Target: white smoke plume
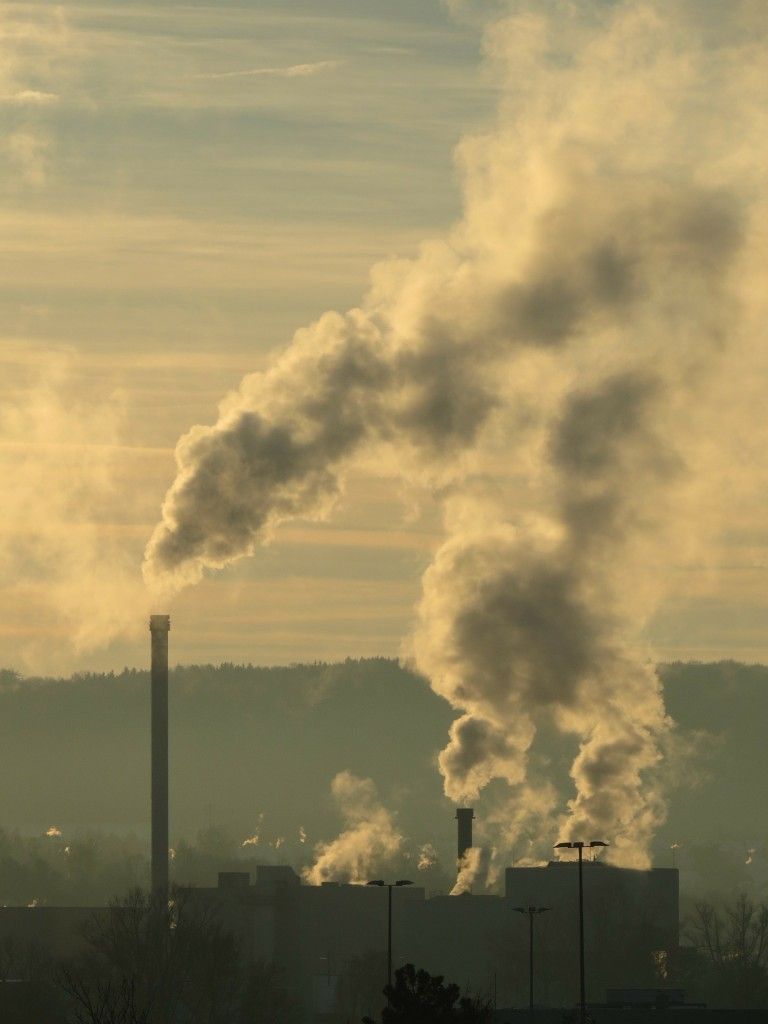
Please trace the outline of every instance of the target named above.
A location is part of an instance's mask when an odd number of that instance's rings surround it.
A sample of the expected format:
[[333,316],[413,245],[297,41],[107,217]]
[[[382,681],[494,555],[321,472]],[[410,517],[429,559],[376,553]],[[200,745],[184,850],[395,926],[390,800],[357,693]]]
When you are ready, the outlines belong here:
[[360,778],[348,771],[343,771],[333,778],[331,792],[348,827],[332,842],[319,842],[315,848],[315,863],[302,872],[304,880],[312,884],[320,884],[325,881],[339,881],[363,885],[372,878],[372,873],[378,865],[395,857],[402,849],[404,839],[397,829],[391,813],[381,804],[373,780]]
[[456,881],[449,895],[462,895],[470,892],[479,885],[485,887],[489,870],[491,857],[490,852],[486,847],[471,847],[465,853],[460,862]]
[[[464,182],[465,214],[446,241],[424,244],[418,259],[379,265],[360,309],[327,314],[301,332],[267,371],[247,377],[211,427],[195,427],[178,443],[178,473],[146,552],[145,579],[166,593],[252,552],[282,521],[328,515],[351,465],[394,450],[403,475],[431,487],[444,506],[447,538],[426,575],[412,650],[416,665],[459,713],[440,761],[447,795],[457,802],[475,798],[493,779],[506,782],[521,819],[540,819],[546,838],[609,839],[614,863],[645,866],[650,839],[664,815],[663,793],[655,777],[670,724],[649,652],[638,646],[638,634],[662,596],[658,567],[672,550],[682,550],[712,526],[697,521],[693,496],[711,468],[697,436],[711,380],[731,374],[761,287],[758,225],[767,200],[763,164],[754,147],[767,134],[768,82],[764,75],[767,24],[760,3],[736,0],[713,13],[688,0],[578,4],[521,1],[487,33],[487,50],[502,87],[496,128],[462,143],[458,152]],[[576,794],[557,819],[530,773],[529,750],[543,721],[577,737],[581,748],[571,770]]]
[[417,869],[421,871],[425,871],[435,866],[438,862],[438,855],[434,845],[430,843],[426,843],[419,848],[417,865]]

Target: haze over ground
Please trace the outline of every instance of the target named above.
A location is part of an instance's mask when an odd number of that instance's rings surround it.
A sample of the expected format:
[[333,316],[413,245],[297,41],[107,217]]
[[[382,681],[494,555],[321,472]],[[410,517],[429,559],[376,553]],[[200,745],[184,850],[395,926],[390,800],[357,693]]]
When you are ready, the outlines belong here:
[[[313,862],[316,842],[332,840],[346,824],[330,785],[341,769],[376,781],[378,803],[391,813],[404,844],[394,859],[408,853],[416,880],[440,889],[450,883],[456,838],[453,807],[443,796],[434,761],[452,716],[449,708],[425,684],[390,661],[379,660],[270,670],[231,666],[199,666],[174,672],[171,679],[171,843],[186,840],[213,851],[202,883],[212,884],[223,856],[307,866]],[[14,684],[4,676],[0,690],[0,775],[16,782],[0,791],[0,829],[35,838],[39,850],[63,871],[54,851],[72,843],[88,854],[90,835],[101,858],[145,851],[148,827],[149,747],[146,673]],[[768,798],[761,727],[768,711],[768,668],[725,664],[664,667],[666,705],[678,723],[678,751],[665,770],[670,815],[653,842],[654,864],[680,867],[682,891],[688,896],[747,891],[763,899],[768,895],[768,838],[756,811]],[[551,732],[537,738],[533,760],[567,798],[574,741]],[[530,855],[533,837],[522,831],[498,852],[500,865]],[[499,788],[477,809],[476,836],[488,837],[488,817],[503,792]],[[439,875],[417,867],[420,852],[428,843],[437,858]],[[382,871],[393,862],[373,847],[368,863]],[[7,864],[3,871],[7,885],[19,877]],[[63,831],[61,839],[44,835],[51,825]],[[30,889],[19,894],[27,899],[42,895]],[[540,843],[535,852],[544,857],[548,852]]]

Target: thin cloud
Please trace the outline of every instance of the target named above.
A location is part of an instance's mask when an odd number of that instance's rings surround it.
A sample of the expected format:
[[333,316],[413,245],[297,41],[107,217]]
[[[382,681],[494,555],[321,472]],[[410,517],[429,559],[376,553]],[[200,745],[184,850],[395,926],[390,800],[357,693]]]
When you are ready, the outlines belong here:
[[24,89],[0,96],[0,102],[15,105],[22,105],[41,106],[54,104],[59,101],[59,95],[55,93],[29,89]]
[[23,128],[12,133],[4,140],[0,150],[27,185],[34,187],[42,187],[47,181],[51,143],[49,136],[38,129],[30,128]]
[[195,76],[197,78],[213,80],[246,77],[278,77],[289,78],[310,76],[339,67],[342,61],[328,60],[311,63],[299,64],[283,67],[270,67],[246,69],[215,73],[208,73]]
[[410,47],[396,46],[381,45],[366,47],[364,52],[400,56],[411,56],[416,55],[418,51],[414,48]]

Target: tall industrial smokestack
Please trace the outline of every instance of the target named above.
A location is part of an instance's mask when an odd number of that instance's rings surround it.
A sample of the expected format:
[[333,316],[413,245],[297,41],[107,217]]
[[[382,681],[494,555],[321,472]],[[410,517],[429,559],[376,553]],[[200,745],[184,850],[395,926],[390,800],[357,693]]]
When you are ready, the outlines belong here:
[[168,635],[170,628],[170,615],[151,615],[149,625],[151,637],[151,892],[167,895],[169,885],[168,870],[169,827],[168,790]]
[[473,845],[473,829],[472,822],[474,818],[474,812],[472,808],[459,808],[456,812],[456,819],[458,822],[458,860],[460,865],[466,853]]

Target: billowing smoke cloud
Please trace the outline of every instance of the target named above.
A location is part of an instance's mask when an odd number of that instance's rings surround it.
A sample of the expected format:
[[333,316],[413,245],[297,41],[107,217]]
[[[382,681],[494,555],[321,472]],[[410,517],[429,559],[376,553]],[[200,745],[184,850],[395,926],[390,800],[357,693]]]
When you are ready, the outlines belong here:
[[[150,584],[178,586],[198,580],[204,568],[215,568],[250,553],[282,520],[326,516],[338,497],[349,461],[370,444],[390,443],[413,456],[414,468],[429,479],[463,476],[473,468],[472,460],[456,462],[456,457],[474,449],[489,418],[505,397],[498,364],[524,357],[531,347],[550,353],[583,333],[622,329],[637,305],[640,320],[649,304],[669,302],[667,328],[693,334],[677,285],[686,294],[718,284],[737,232],[735,216],[722,196],[707,189],[690,198],[687,189],[641,187],[633,202],[630,181],[617,182],[612,197],[601,196],[595,222],[582,223],[585,198],[577,181],[565,183],[566,194],[537,224],[531,241],[536,250],[522,271],[522,280],[486,280],[496,250],[451,260],[443,247],[431,247],[401,278],[399,268],[383,268],[367,309],[325,314],[316,324],[297,333],[293,343],[269,371],[248,377],[226,403],[214,428],[195,427],[177,446],[178,476],[163,505],[163,517],[150,542],[144,571]],[[717,336],[696,338],[697,344],[713,344]],[[722,259],[710,250],[720,242]],[[708,333],[720,325],[705,323]]]
[[473,800],[494,779],[510,786],[510,816],[542,827],[553,812],[546,785],[530,778],[530,747],[543,720],[579,738],[572,770],[576,796],[544,838],[610,839],[614,861],[641,866],[665,805],[655,774],[670,727],[653,665],[637,638],[661,596],[659,564],[710,526],[696,521],[690,492],[706,476],[696,429],[711,380],[740,347],[755,286],[756,220],[765,203],[765,181],[752,141],[763,136],[768,85],[753,70],[764,65],[766,28],[759,4],[737,0],[711,17],[689,1],[570,5],[553,2],[513,3],[513,14],[490,27],[486,45],[503,87],[495,130],[463,141],[458,153],[464,179],[465,214],[446,242],[426,243],[417,259],[378,266],[362,308],[326,315],[301,332],[268,371],[250,376],[224,404],[214,427],[195,427],[177,447],[178,473],[146,552],[145,577],[156,589],[172,590],[251,552],[285,519],[323,517],[334,507],[349,467],[393,451],[403,476],[429,486],[444,503],[447,538],[427,573],[411,650],[417,666],[459,713],[439,762],[448,797]]
[[325,881],[340,881],[363,885],[371,879],[377,866],[394,858],[401,850],[404,840],[396,827],[391,813],[380,803],[375,785],[371,779],[362,779],[344,770],[333,778],[331,789],[347,827],[334,841],[318,843],[315,849],[315,863],[303,872],[304,879],[311,884],[320,884]]
[[439,757],[447,795],[458,802],[473,800],[492,779],[502,779],[515,789],[515,800],[526,810],[541,810],[538,827],[552,809],[549,799],[538,804],[524,786],[528,774],[528,755],[539,721],[549,715],[561,729],[577,733],[584,741],[572,771],[577,791],[565,837],[630,835],[642,851],[663,811],[644,774],[659,762],[659,738],[668,726],[654,666],[637,662],[621,645],[607,594],[600,594],[590,566],[583,566],[568,548],[568,537],[543,542],[540,535],[507,527],[477,536],[465,535],[447,542],[425,579],[425,592],[420,611],[422,624],[416,636],[417,663],[430,674],[436,688],[464,713],[452,725],[450,743]]

